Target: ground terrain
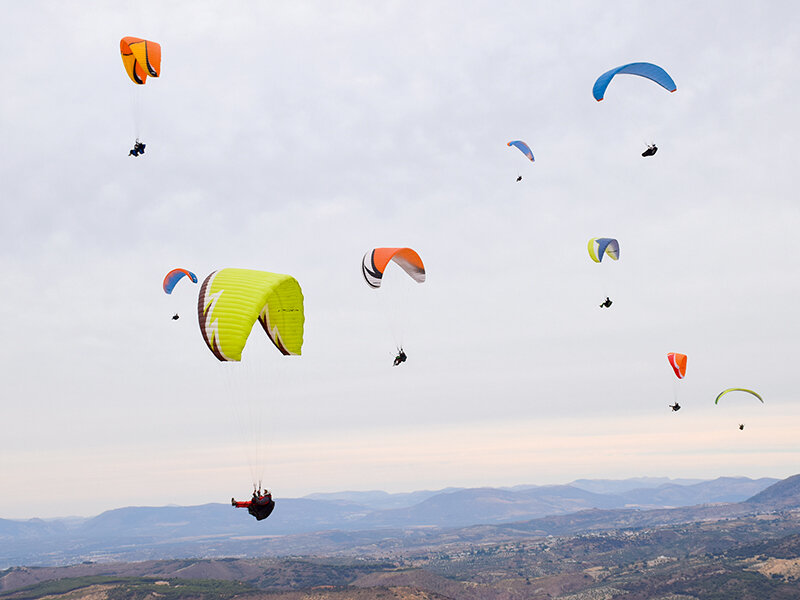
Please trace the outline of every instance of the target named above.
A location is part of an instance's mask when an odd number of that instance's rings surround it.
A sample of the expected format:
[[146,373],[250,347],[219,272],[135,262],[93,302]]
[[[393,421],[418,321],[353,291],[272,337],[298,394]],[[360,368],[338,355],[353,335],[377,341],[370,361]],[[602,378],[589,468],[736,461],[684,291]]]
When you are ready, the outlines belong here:
[[236,598],[286,600],[364,599],[368,598],[498,600],[537,599],[594,600],[618,598],[627,600],[758,599],[800,599],[800,509],[771,514],[655,527],[619,529],[500,542],[439,543],[412,551],[376,551],[372,556],[310,557],[205,560],[196,559],[33,568],[17,567],[0,572],[0,600],[29,600],[51,597],[55,600],[178,599],[199,598],[211,600]]
[[[301,600],[389,599],[542,600],[558,598],[568,600],[797,600],[800,596],[800,474],[775,483],[743,501],[667,509],[593,509],[523,521],[449,528],[430,526],[373,529],[366,531],[324,531],[293,536],[252,536],[238,538],[241,553],[261,551],[261,556],[216,558],[221,546],[208,537],[209,554],[198,558],[135,561],[89,560],[67,566],[17,566],[0,571],[0,600],[195,600]],[[291,555],[292,548],[314,549]],[[237,538],[229,536],[226,542],[236,547]],[[281,556],[268,555],[279,547]]]

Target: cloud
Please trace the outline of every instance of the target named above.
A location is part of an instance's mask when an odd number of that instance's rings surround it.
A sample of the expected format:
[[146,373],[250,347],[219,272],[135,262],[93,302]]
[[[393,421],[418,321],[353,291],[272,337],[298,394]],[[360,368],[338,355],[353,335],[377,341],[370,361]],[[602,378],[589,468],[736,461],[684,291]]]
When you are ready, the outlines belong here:
[[[256,331],[243,356],[264,369],[238,384],[240,397],[262,399],[274,437],[303,440],[340,463],[341,473],[310,460],[269,464],[288,490],[336,489],[336,474],[363,472],[364,487],[380,484],[380,461],[365,467],[359,452],[394,465],[387,489],[477,484],[502,471],[504,483],[561,481],[560,473],[579,476],[773,474],[800,452],[788,429],[774,421],[794,407],[796,382],[791,363],[798,334],[794,241],[800,220],[795,194],[792,142],[797,136],[797,80],[786,76],[799,49],[794,2],[712,4],[624,2],[608,7],[586,2],[565,6],[411,3],[271,6],[244,2],[95,4],[90,12],[59,3],[29,2],[7,7],[0,37],[7,91],[0,98],[0,167],[3,346],[4,421],[13,424],[0,439],[1,475],[18,497],[30,497],[57,473],[65,495],[95,507],[124,502],[108,485],[87,486],[86,477],[111,477],[106,456],[125,462],[126,481],[142,503],[172,501],[184,478],[155,473],[149,448],[204,457],[201,448],[234,446],[238,434],[219,398],[226,379],[196,330],[194,288],[166,297],[159,287],[165,272],[179,265],[202,275],[221,267],[254,268],[293,274],[305,290],[307,323],[303,357],[287,364]],[[690,415],[730,385],[755,388],[765,396],[764,421],[748,419],[747,452],[715,435],[719,422]],[[406,290],[392,272],[377,296],[360,281],[359,260],[369,247],[412,245],[426,261],[428,282]],[[572,437],[613,416],[657,437],[675,392],[695,423],[675,438],[694,453],[678,459],[666,441],[649,450],[645,438],[605,425],[615,435]],[[122,70],[117,41],[124,35],[140,35],[163,43],[163,76],[136,90]],[[679,85],[674,95],[632,78],[615,80],[603,104],[590,97],[596,75],[630,60],[651,60],[665,66]],[[227,497],[245,467],[241,458],[210,467],[201,494]],[[502,440],[524,440],[514,424],[544,424],[552,451],[542,463],[534,445],[513,456]],[[585,255],[588,238],[609,235],[621,240],[620,263],[596,265]],[[689,375],[675,391],[665,356],[670,350],[689,354]],[[392,291],[409,300],[401,341],[389,326]],[[424,442],[368,450],[401,431]],[[528,142],[538,160],[532,164],[505,143],[514,138]],[[409,352],[409,362],[393,370],[391,355],[400,340]],[[140,160],[126,156],[138,130],[148,149]],[[459,460],[477,441],[485,438],[480,463]],[[639,156],[645,140],[659,142],[659,155],[649,162]],[[0,514],[17,514],[16,501],[0,501]],[[196,473],[206,467],[178,461],[177,471]],[[356,452],[340,449],[339,432],[346,432]],[[609,312],[596,307],[607,294],[615,301]]]

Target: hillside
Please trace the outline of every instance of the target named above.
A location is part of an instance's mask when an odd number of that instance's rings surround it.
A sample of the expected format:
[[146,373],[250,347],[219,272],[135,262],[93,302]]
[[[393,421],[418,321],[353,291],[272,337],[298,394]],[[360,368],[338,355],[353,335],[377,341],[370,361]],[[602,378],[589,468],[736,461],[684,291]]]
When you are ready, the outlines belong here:
[[778,510],[782,508],[793,508],[797,506],[798,498],[800,498],[800,473],[780,481],[772,485],[748,499],[746,502],[751,505],[774,510]]

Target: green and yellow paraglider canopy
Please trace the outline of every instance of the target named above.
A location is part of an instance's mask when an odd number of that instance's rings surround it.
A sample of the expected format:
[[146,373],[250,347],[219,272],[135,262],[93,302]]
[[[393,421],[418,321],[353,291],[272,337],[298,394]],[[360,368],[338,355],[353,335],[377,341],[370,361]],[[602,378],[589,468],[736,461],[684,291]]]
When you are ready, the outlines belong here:
[[302,291],[297,281],[288,275],[253,270],[226,268],[212,273],[206,277],[201,287],[198,299],[198,317],[200,329],[207,346],[220,361],[240,361],[243,349],[257,319],[273,343],[285,355],[300,355],[303,341],[304,312]]
[[718,404],[719,400],[725,395],[732,392],[742,392],[750,394],[755,397],[763,403],[765,403],[763,399],[759,394],[752,390],[743,388],[729,388],[724,390],[717,396],[715,400],[715,404]]

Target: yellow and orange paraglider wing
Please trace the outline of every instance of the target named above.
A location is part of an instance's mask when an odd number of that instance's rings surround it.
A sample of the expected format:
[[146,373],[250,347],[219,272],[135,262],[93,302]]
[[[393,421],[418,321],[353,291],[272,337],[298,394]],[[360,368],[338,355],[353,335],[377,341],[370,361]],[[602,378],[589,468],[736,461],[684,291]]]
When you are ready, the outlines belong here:
[[134,37],[127,36],[120,40],[120,52],[126,72],[133,82],[140,85],[145,84],[148,75],[159,78],[161,69],[161,47],[158,43]]
[[418,283],[423,283],[426,278],[425,268],[421,258],[417,252],[410,248],[376,248],[366,253],[362,262],[362,273],[368,285],[374,288],[380,287],[383,275],[389,262],[393,261]]

